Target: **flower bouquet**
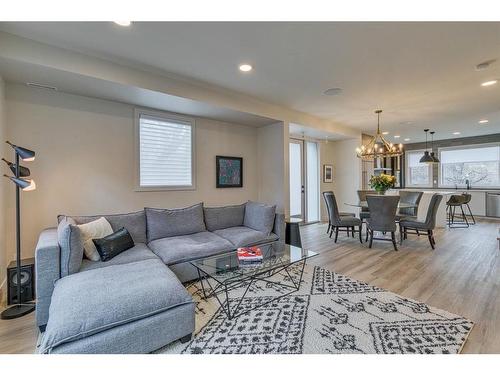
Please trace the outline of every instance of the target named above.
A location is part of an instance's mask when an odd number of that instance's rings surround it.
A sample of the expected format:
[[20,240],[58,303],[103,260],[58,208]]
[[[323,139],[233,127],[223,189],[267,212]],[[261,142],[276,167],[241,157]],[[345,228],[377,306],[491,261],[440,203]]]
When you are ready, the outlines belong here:
[[396,177],[391,175],[383,174],[384,173],[381,174],[376,176],[372,176],[369,181],[370,186],[376,191],[380,194],[384,194],[386,190],[390,188],[395,187],[394,186],[396,182]]

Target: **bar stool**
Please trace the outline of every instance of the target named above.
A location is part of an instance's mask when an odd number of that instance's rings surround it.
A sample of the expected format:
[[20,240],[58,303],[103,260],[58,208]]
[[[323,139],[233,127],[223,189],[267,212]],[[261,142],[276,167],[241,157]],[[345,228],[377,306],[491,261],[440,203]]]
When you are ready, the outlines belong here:
[[[466,201],[465,195],[451,195],[449,199],[446,203],[447,207],[446,209],[447,213],[448,223],[447,223],[449,228],[469,228],[469,223],[465,214],[463,207]],[[461,213],[459,216],[460,220],[456,221],[455,219],[456,211],[456,207],[460,207]]]
[[463,193],[462,195],[464,196],[464,203],[462,204],[466,205],[467,209],[468,209],[469,215],[466,214],[466,216],[470,216],[470,217],[472,220],[472,225],[475,225],[476,223],[475,218],[472,212],[469,204],[472,198],[472,195],[467,193]]

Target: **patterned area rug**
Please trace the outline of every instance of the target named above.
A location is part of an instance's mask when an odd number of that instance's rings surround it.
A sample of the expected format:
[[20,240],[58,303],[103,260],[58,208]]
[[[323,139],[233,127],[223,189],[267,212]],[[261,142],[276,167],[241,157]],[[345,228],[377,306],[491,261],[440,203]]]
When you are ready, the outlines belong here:
[[[306,266],[302,284],[299,291],[276,300],[233,319],[228,318],[214,297],[204,301],[199,281],[188,286],[197,304],[196,313],[196,332],[191,342],[184,344],[177,342],[161,349],[155,353],[224,354],[236,353],[241,354],[271,353],[276,354],[319,353],[370,353],[413,354],[456,353],[460,352],[473,326],[472,322],[467,319],[358,281],[322,268]],[[247,309],[273,299],[283,291],[282,287],[273,283],[257,282],[251,286],[240,308]],[[288,275],[275,275],[276,281],[290,281],[290,277],[297,279],[300,271],[297,267]],[[242,285],[230,291],[230,303],[234,297],[243,295],[246,286]]]

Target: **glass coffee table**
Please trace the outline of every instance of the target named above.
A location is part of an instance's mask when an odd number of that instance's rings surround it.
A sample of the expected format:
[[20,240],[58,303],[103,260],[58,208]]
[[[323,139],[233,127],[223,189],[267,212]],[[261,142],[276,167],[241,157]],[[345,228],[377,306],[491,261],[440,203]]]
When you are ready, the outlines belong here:
[[[281,242],[259,245],[263,255],[263,261],[249,265],[238,261],[236,251],[220,255],[213,256],[190,262],[197,270],[202,289],[204,299],[215,297],[229,319],[235,318],[251,310],[262,306],[299,290],[307,259],[317,255],[316,252],[306,250],[299,247],[291,246]],[[280,295],[266,302],[246,310],[240,307],[251,285],[259,281],[274,284],[280,286],[282,291]],[[231,291],[241,286],[245,288],[244,293],[239,297],[230,299]],[[271,278],[278,274],[285,276],[286,282],[279,282]],[[290,267],[299,267],[298,276],[292,277]]]

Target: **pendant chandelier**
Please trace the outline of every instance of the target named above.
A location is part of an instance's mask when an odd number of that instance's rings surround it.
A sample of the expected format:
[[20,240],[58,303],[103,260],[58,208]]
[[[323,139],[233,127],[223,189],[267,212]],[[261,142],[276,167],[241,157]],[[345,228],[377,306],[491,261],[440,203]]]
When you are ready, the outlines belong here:
[[383,111],[379,109],[374,112],[377,114],[377,130],[376,134],[369,143],[360,147],[356,148],[356,153],[358,158],[365,160],[373,160],[378,158],[393,157],[399,156],[403,154],[403,147],[402,143],[397,146],[392,143],[385,140],[380,130],[380,115]]
[[427,135],[429,131],[429,129],[424,129],[426,136],[425,150],[424,154],[419,161],[421,163],[425,163],[430,164],[439,163],[440,161],[433,151],[433,136],[435,132],[431,131],[430,133],[432,137],[431,148],[431,153],[429,153],[428,148],[427,142],[428,140]]

